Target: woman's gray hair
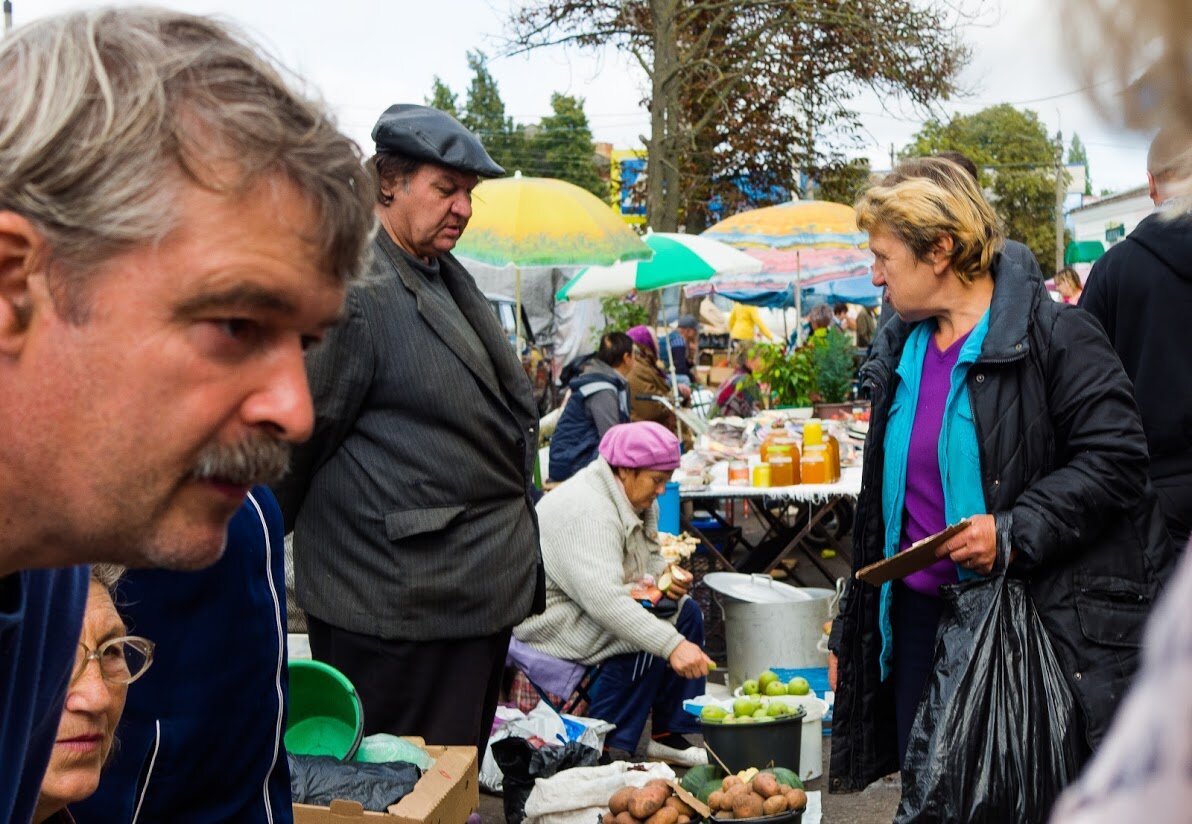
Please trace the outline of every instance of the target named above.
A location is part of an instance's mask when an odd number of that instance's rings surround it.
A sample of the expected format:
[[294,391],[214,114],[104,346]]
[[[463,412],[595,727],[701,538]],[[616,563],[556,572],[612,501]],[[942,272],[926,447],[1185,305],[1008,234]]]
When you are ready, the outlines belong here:
[[98,563],[91,566],[91,580],[101,584],[113,598],[115,588],[127,569],[120,565],[108,563]]
[[46,236],[54,260],[78,271],[134,246],[159,241],[177,224],[174,202],[184,181],[234,196],[267,176],[282,175],[308,199],[317,216],[309,237],[330,276],[347,281],[360,272],[373,229],[374,188],[357,146],[338,131],[324,106],[291,89],[275,65],[261,56],[247,38],[222,22],[166,10],[106,8],[76,12],[33,22],[13,31],[0,46],[0,209],[24,215]]

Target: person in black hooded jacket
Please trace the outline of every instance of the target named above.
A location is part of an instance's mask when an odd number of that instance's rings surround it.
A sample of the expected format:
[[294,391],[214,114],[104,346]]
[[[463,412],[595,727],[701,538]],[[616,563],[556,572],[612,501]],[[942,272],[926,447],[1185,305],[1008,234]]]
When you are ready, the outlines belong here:
[[[1141,422],[1124,372],[1097,323],[1080,309],[1055,303],[1047,296],[1040,277],[999,252],[1000,232],[980,193],[949,160],[927,159],[896,171],[861,201],[859,217],[879,258],[874,281],[885,279],[898,315],[881,329],[861,375],[873,403],[853,539],[855,570],[900,549],[886,517],[889,470],[900,447],[887,436],[894,417],[907,415],[904,392],[913,342],[944,328],[937,290],[943,287],[962,244],[984,249],[972,281],[988,292],[983,316],[967,334],[984,336],[970,359],[957,362],[952,393],[966,398],[944,432],[970,428],[972,443],[941,434],[939,473],[971,475],[978,490],[943,477],[944,498],[977,495],[984,506],[972,512],[973,525],[945,543],[940,561],[951,560],[960,579],[991,573],[995,557],[1011,557],[1009,573],[1024,579],[1076,700],[1085,745],[1091,750],[1103,736],[1136,667],[1142,630],[1153,600],[1170,572],[1174,553],[1146,474],[1147,456]],[[829,790],[835,792],[857,791],[900,767],[895,678],[883,674],[890,613],[883,611],[884,590],[853,580],[846,591],[830,642],[837,671]],[[948,203],[985,214],[983,231],[961,235],[939,223],[885,225],[891,213],[882,206],[866,216],[866,201],[874,196],[901,210],[913,196],[922,204]],[[914,273],[900,283],[878,273],[890,238],[909,250],[908,238],[929,250],[915,254]],[[893,658],[923,651],[899,648],[894,626]],[[931,633],[925,631],[927,666],[931,664]],[[934,266],[936,284],[919,271]]]
[[1187,145],[1170,131],[1163,131],[1153,140],[1148,157],[1148,183],[1151,197],[1158,209],[1093,265],[1079,304],[1100,322],[1133,383],[1150,453],[1150,476],[1176,547],[1184,547],[1192,530],[1192,360],[1186,356],[1186,325],[1192,318],[1192,217],[1185,202],[1181,207],[1170,195],[1181,182],[1176,162]]

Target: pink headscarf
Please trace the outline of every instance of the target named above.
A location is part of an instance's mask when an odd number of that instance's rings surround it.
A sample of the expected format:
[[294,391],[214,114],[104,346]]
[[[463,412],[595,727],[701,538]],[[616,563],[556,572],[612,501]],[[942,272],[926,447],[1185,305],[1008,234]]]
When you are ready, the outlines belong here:
[[615,425],[606,431],[598,447],[599,454],[613,467],[666,471],[673,470],[679,466],[680,446],[678,438],[661,424],[647,421]]
[[647,350],[656,358],[658,354],[657,342],[651,329],[647,326],[643,325],[639,325],[628,329],[626,333],[633,341],[644,349]]

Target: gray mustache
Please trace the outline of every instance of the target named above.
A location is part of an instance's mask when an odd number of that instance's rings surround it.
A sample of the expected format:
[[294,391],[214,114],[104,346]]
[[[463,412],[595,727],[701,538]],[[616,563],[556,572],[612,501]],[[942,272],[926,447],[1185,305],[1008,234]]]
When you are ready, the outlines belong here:
[[213,444],[205,448],[198,457],[193,474],[197,480],[217,480],[243,486],[270,485],[280,481],[288,471],[291,449],[288,443],[264,435],[253,435],[233,445]]

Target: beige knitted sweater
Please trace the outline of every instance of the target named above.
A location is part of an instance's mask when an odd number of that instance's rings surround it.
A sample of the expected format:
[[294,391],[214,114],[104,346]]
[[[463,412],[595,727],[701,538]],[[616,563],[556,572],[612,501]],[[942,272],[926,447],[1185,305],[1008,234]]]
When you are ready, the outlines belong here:
[[634,582],[645,573],[658,577],[666,566],[657,541],[657,504],[652,505],[643,520],[633,509],[606,461],[600,457],[542,498],[537,507],[546,577],[546,610],[527,619],[513,630],[516,638],[554,657],[590,664],[624,653],[644,651],[666,659],[684,639],[671,622],[654,617],[628,594]]

